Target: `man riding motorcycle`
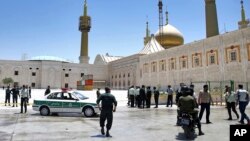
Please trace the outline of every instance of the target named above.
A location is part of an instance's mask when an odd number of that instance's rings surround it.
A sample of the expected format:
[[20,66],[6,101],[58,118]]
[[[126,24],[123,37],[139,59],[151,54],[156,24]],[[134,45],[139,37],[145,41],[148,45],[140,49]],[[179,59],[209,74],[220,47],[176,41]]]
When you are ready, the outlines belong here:
[[200,121],[198,117],[198,109],[197,111],[198,105],[194,97],[193,96],[193,90],[185,86],[184,86],[182,90],[182,92],[183,92],[181,97],[179,98],[178,105],[180,112],[179,111],[180,115],[179,115],[180,117],[181,113],[187,113],[191,115],[194,120],[197,124],[197,126],[199,130],[199,135],[204,135],[204,134],[201,129],[201,125]]

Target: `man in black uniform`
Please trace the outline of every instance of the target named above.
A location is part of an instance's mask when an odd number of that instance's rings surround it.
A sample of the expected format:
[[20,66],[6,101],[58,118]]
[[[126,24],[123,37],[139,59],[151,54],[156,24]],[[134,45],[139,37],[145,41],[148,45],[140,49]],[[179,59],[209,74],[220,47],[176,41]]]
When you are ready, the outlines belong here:
[[153,87],[154,95],[155,103],[155,107],[153,108],[158,108],[159,94],[159,90],[156,89],[156,87]]
[[145,105],[146,95],[145,91],[145,87],[143,84],[139,92],[140,98],[140,102],[138,107],[141,108],[141,104],[143,109]]
[[[111,129],[113,118],[113,112],[117,111],[116,110],[117,104],[117,102],[115,98],[110,92],[110,88],[106,87],[105,89],[105,93],[101,95],[100,96],[97,100],[96,102],[101,112],[100,117],[100,122],[101,132],[103,136],[105,134],[104,129],[105,120],[107,119],[106,129],[107,129],[106,133],[106,137],[110,137],[109,130]],[[99,104],[101,100],[101,108]]]
[[11,91],[9,86],[8,85],[6,91],[5,104],[6,107],[7,101],[10,107],[10,97]]
[[19,93],[19,88],[15,86],[13,86],[15,87],[11,89],[13,100],[13,107],[15,107],[15,103],[16,103],[16,107],[19,107],[17,105],[17,101]]
[[45,96],[49,94],[51,91],[50,92],[50,87],[49,85],[45,91],[45,95],[44,93]]

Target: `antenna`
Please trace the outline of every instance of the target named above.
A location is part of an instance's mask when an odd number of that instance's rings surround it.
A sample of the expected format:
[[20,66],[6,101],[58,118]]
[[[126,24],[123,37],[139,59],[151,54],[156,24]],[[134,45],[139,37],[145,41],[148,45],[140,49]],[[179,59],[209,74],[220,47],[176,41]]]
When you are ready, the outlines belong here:
[[160,41],[160,45],[162,43],[163,29],[163,13],[162,6],[163,8],[162,0],[159,0],[158,4],[159,12],[159,29]]

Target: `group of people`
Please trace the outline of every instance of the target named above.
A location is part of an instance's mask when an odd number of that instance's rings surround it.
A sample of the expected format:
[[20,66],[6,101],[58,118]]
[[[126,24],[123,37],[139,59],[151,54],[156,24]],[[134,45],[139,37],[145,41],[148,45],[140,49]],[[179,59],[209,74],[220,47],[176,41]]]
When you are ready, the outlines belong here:
[[[8,103],[9,106],[11,106],[10,102],[11,96],[12,95],[13,102],[13,106],[11,107],[18,107],[17,100],[18,102],[18,96],[21,100],[21,109],[20,113],[27,112],[27,105],[29,102],[30,97],[31,99],[31,87],[26,86],[28,85],[23,85],[20,89],[18,86],[14,85],[15,86],[11,89],[10,90],[10,86],[7,86],[6,90],[5,91],[5,105],[6,107]],[[24,109],[26,111],[23,111],[23,107]]]
[[[199,130],[199,135],[203,135],[204,134],[201,129],[201,125],[200,122],[202,118],[205,109],[206,111],[206,123],[208,124],[212,123],[209,118],[210,116],[210,105],[213,104],[212,96],[208,90],[208,85],[204,85],[202,90],[199,92],[198,99],[194,94],[194,87],[193,85],[189,88],[183,84],[181,84],[180,90],[177,94],[176,98],[176,102],[179,108],[177,111],[177,125],[180,125],[180,115],[182,112],[186,112],[191,114],[193,118],[196,122]],[[228,120],[232,120],[232,116],[231,111],[233,111],[238,119],[239,119],[239,115],[236,110],[236,106],[239,105],[239,109],[241,114],[241,117],[239,121],[240,124],[245,124],[243,120],[246,120],[248,125],[250,125],[250,121],[249,118],[245,112],[246,107],[249,103],[249,96],[248,91],[247,91],[243,89],[243,85],[239,84],[237,89],[236,92],[233,92],[230,87],[226,86],[225,93],[225,98],[229,117]],[[200,106],[200,113],[199,110],[199,104]]]
[[[151,86],[144,87],[146,86],[144,85],[140,86],[142,87],[136,86],[131,86],[128,90],[127,96],[128,98],[128,102],[127,104],[131,107],[145,108],[143,107],[150,108],[151,106],[151,100],[152,94],[154,97],[155,107],[153,108],[158,108],[159,103],[159,99],[160,93],[158,88],[154,86],[151,90]],[[172,106],[170,107],[172,107],[173,103],[173,97],[174,91],[170,84],[169,86],[168,84],[166,91],[167,96],[166,107]]]
[[[225,86],[225,93],[226,109],[227,107],[229,117],[228,120],[232,120],[232,116],[231,112],[232,110],[235,114],[237,119],[238,119],[240,118],[239,122],[241,124],[245,124],[244,121],[245,120],[248,122],[246,123],[250,125],[250,120],[246,113],[245,112],[246,107],[249,103],[249,99],[250,101],[248,90],[247,92],[244,88],[243,90],[243,85],[239,84],[241,85],[238,85],[238,90],[237,88],[236,92],[232,91],[231,87],[227,86]],[[237,112],[236,108],[239,104],[239,110],[241,114],[241,118],[239,116],[238,112]]]
[[128,105],[130,105],[130,107],[146,108],[150,108],[151,104],[151,100],[152,94],[154,95],[155,105],[154,109],[155,108],[158,108],[159,98],[159,94],[160,96],[159,90],[155,87],[154,86],[152,91],[150,86],[146,87],[144,86],[146,85],[142,85],[141,88],[138,86],[131,86],[128,90]]

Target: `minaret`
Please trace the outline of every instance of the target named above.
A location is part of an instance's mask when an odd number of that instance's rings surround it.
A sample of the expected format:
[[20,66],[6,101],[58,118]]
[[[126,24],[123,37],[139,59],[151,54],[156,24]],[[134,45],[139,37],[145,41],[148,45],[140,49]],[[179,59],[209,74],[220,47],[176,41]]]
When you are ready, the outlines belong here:
[[82,16],[80,16],[79,30],[82,32],[81,39],[81,50],[79,59],[80,63],[84,63],[87,64],[89,63],[88,48],[88,32],[90,31],[91,25],[91,19],[87,14],[87,4],[86,0],[84,2],[84,15]]
[[144,38],[144,46],[149,42],[151,38],[150,35],[150,31],[148,25],[148,20],[146,23],[146,36]]
[[238,22],[239,28],[240,29],[246,28],[248,26],[249,22],[249,20],[246,20],[244,7],[243,2],[243,0],[241,0],[241,21]]
[[205,0],[205,5],[206,21],[206,36],[207,38],[210,37],[214,36],[219,35],[218,22],[217,16],[217,12],[216,7],[215,0]]
[[168,11],[166,6],[166,13],[165,11],[166,17],[166,25],[168,25],[169,20],[168,15]]

